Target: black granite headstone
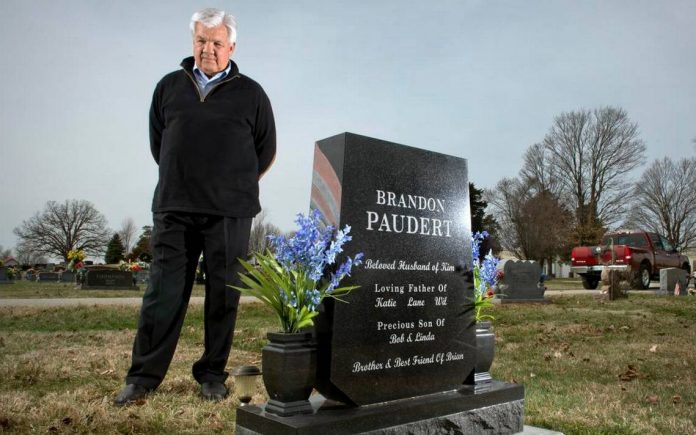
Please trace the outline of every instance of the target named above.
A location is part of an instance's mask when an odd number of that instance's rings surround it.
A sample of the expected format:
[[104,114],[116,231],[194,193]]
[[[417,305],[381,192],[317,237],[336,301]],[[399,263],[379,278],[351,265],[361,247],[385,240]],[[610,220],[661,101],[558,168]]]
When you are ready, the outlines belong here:
[[471,307],[473,287],[466,282],[457,268],[471,262],[467,163],[464,159],[357,135],[346,133],[317,142],[315,149],[311,208],[319,209],[330,224],[339,227],[350,224],[353,241],[346,245],[348,256],[364,251],[364,261],[346,284],[361,286],[346,297],[347,304],[327,300],[317,321],[317,338],[319,347],[317,388],[324,396],[337,400],[362,405],[458,389],[474,370],[476,355],[475,327]]
[[106,290],[113,289],[122,289],[137,290],[140,288],[133,284],[133,277],[132,272],[108,269],[93,269],[88,271],[85,277],[85,280],[81,287],[83,289],[102,289]]
[[54,272],[42,272],[38,273],[37,281],[46,282],[58,282],[60,277],[58,273]]

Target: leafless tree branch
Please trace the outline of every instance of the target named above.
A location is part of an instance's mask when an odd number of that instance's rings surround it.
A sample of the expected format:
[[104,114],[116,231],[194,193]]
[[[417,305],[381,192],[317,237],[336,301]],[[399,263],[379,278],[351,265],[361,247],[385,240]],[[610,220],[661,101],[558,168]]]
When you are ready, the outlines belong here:
[[683,250],[696,246],[696,158],[685,158],[675,162],[668,158],[653,162],[634,186],[633,195],[635,202],[631,210],[628,225],[634,225],[657,232],[665,236],[676,249]]
[[82,200],[67,200],[63,203],[58,203],[54,201],[48,201],[43,211],[37,213],[13,230],[19,239],[18,248],[29,255],[41,255],[56,256],[66,261],[69,250],[77,249],[83,250],[87,255],[98,255],[102,254],[109,239],[109,231],[106,226],[106,219],[90,202]]
[[[561,189],[573,202],[578,227],[588,229],[610,226],[619,221],[628,205],[626,195],[630,190],[629,173],[644,163],[645,145],[639,138],[638,125],[631,122],[624,110],[618,108],[606,107],[590,111],[586,110],[564,113],[556,118],[552,127],[544,139],[543,146],[551,157],[550,164],[555,167]],[[582,243],[591,240],[578,240]]]

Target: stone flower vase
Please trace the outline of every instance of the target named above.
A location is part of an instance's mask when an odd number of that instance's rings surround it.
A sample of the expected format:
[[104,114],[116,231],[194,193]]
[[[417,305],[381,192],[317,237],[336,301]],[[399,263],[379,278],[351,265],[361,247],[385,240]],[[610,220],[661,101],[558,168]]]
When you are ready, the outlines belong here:
[[308,399],[312,391],[316,376],[317,356],[316,347],[310,332],[300,332],[296,333],[267,333],[269,342],[262,350],[262,365],[263,379],[269,399],[264,411],[282,416],[288,416],[313,412],[312,407]]
[[477,355],[474,378],[475,391],[485,391],[490,388],[492,379],[489,371],[493,363],[495,351],[495,336],[492,329],[492,323],[489,321],[481,321],[476,323],[476,335]]

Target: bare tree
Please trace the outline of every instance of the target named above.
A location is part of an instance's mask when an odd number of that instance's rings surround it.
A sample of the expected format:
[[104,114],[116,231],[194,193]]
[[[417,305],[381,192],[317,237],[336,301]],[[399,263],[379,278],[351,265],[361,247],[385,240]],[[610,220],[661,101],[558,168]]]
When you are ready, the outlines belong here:
[[615,223],[622,217],[627,204],[625,197],[630,191],[629,173],[644,163],[645,145],[639,137],[637,124],[632,123],[623,109],[610,107],[590,111],[586,110],[564,113],[554,119],[554,123],[543,142],[544,146],[549,153],[564,192],[573,200],[576,220],[576,243],[583,244],[597,243],[605,228]]
[[26,265],[45,264],[49,261],[45,256],[36,253],[30,250],[24,250],[19,244],[16,249],[16,260],[22,265]]
[[485,199],[496,217],[499,227],[499,242],[503,248],[513,253],[516,257],[524,259],[527,258],[523,248],[520,242],[520,234],[523,232],[520,211],[523,203],[528,199],[528,186],[516,178],[504,178],[497,183],[495,190],[485,190]]
[[67,200],[63,203],[58,203],[54,201],[48,201],[43,211],[39,212],[13,230],[19,238],[18,250],[40,255],[57,256],[67,262],[68,251],[76,249],[82,250],[89,255],[99,255],[103,253],[109,240],[110,232],[106,226],[106,219],[90,202],[83,200]]
[[138,229],[135,224],[134,220],[130,216],[122,221],[121,228],[118,232],[121,242],[124,248],[124,254],[128,254],[131,250],[133,246],[134,242],[134,238]]
[[283,232],[276,226],[268,222],[265,222],[267,215],[265,211],[263,211],[254,218],[251,230],[249,242],[249,253],[260,252],[264,252],[270,247],[268,239],[268,235],[277,235]]
[[677,250],[684,250],[696,246],[696,158],[684,158],[676,162],[668,158],[653,162],[635,185],[633,193],[635,202],[631,212],[629,224],[637,225],[664,235]]
[[4,248],[1,244],[0,246],[0,259],[12,256],[12,251],[10,248],[4,249]]
[[547,260],[551,261],[559,256],[566,256],[569,229],[572,228],[573,215],[552,192],[545,190],[538,191],[531,186],[540,185],[538,180],[523,181],[511,178],[505,178],[498,183],[495,191],[489,193],[488,198],[500,225],[500,239],[504,248],[512,252],[517,258],[537,260],[543,267]]
[[526,183],[537,192],[547,191],[559,197],[562,195],[562,183],[558,173],[558,167],[553,163],[550,151],[542,143],[536,143],[528,148],[523,157],[523,166],[520,172],[520,177],[522,181]]

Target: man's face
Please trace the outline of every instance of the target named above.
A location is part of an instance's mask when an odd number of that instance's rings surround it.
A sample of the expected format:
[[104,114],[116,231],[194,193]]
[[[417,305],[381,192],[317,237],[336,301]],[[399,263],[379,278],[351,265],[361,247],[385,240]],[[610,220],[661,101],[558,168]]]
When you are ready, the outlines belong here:
[[234,51],[236,44],[229,43],[227,29],[224,24],[209,28],[200,23],[196,23],[193,39],[193,50],[195,62],[202,71],[208,76],[212,76],[226,68],[229,60]]

